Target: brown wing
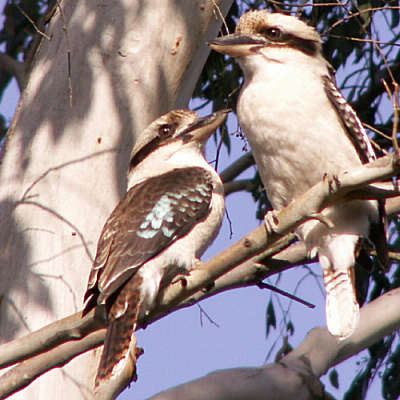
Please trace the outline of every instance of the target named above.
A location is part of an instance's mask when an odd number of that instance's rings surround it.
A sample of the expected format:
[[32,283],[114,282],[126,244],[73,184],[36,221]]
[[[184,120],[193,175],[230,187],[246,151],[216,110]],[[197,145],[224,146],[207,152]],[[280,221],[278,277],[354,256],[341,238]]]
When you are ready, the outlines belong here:
[[174,170],[164,174],[149,179],[132,187],[111,214],[104,227],[99,240],[96,256],[89,279],[88,288],[84,298],[89,299],[84,311],[84,315],[97,304],[104,303],[106,299],[125,283],[141,265],[158,254],[174,241],[188,233],[198,221],[204,219],[209,213],[213,186],[209,173],[204,169],[197,167]]
[[362,163],[367,163],[376,159],[376,155],[369,138],[357,114],[338,89],[333,78],[333,77],[327,76],[323,77],[326,94],[337,111],[339,117],[346,131],[349,138],[353,144],[359,156]]
[[[376,160],[376,155],[368,136],[357,114],[338,89],[332,76],[324,76],[323,79],[326,93],[333,106],[334,106],[349,138],[353,144],[363,164]],[[370,238],[373,243],[377,252],[378,258],[384,268],[386,268],[389,262],[388,253],[388,248],[386,232],[387,219],[385,212],[385,200],[378,200],[379,218],[378,222],[371,221]]]

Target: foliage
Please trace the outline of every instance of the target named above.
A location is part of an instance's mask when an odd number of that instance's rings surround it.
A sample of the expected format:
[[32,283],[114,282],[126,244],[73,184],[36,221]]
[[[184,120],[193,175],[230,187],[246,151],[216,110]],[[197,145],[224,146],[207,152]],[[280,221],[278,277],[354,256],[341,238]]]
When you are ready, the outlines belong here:
[[[287,12],[295,12],[323,32],[325,57],[343,78],[338,80],[339,85],[364,122],[390,136],[392,129],[393,113],[391,105],[385,104],[387,95],[380,79],[385,78],[390,86],[391,77],[387,70],[389,65],[396,80],[399,76],[400,48],[394,45],[399,42],[400,28],[399,10],[394,1],[377,1],[364,0],[341,6],[335,6],[317,2],[313,7],[290,1],[276,1],[267,3],[262,1],[247,1],[237,2],[228,15],[227,22],[230,32],[233,32],[233,22],[247,9],[265,8]],[[242,72],[233,59],[213,52],[210,56],[194,94],[208,102],[212,101],[215,109],[228,106],[235,110],[237,98],[242,81]],[[400,367],[399,353],[399,344],[391,337],[369,348],[369,360],[363,364],[362,371],[357,375],[345,398],[365,398],[368,388],[374,377],[379,376],[378,371],[383,371],[382,392],[386,399],[397,398],[399,389],[394,375]],[[388,278],[374,260],[375,268],[371,275],[369,271],[359,271],[357,284],[361,305],[366,300],[370,301],[389,290],[399,286],[399,270],[397,263],[391,267],[394,272]],[[260,182],[256,173],[253,197],[257,204],[257,217],[261,219],[270,206],[264,192],[259,191]],[[277,312],[270,301],[266,313],[266,329],[267,335],[276,325]],[[390,150],[392,145],[391,139],[380,135],[370,129],[371,136],[379,146],[386,150]],[[398,236],[391,234],[391,249],[396,250],[399,245]],[[373,39],[380,42],[374,44]]]
[[[4,52],[8,55],[20,61],[26,61],[33,56],[31,52],[35,34],[35,30],[33,24],[28,20],[28,16],[33,21],[38,21],[43,14],[45,9],[47,9],[47,1],[43,0],[16,0],[8,1],[5,5],[3,11],[4,22],[0,34],[0,44]],[[6,73],[2,73],[0,80],[0,100],[12,77]]]

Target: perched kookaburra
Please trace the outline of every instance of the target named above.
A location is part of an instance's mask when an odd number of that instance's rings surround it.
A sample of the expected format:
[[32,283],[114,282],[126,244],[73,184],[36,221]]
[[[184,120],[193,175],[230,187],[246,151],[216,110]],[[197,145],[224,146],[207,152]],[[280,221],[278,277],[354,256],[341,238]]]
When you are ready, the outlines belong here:
[[132,151],[128,176],[128,191],[111,214],[104,226],[98,243],[97,252],[90,275],[86,295],[85,314],[97,305],[105,304],[109,322],[103,351],[95,383],[96,387],[112,378],[123,368],[129,368],[135,379],[135,331],[138,321],[146,317],[156,302],[160,286],[170,282],[176,275],[188,272],[218,233],[224,213],[224,202],[223,185],[217,173],[204,157],[204,147],[207,140],[217,127],[225,121],[228,111],[224,110],[202,118],[190,110],[174,110],[160,117],[149,125]]
[[[237,111],[239,122],[249,141],[269,198],[275,210],[280,210],[326,176],[330,176],[375,159],[375,153],[360,120],[336,87],[329,65],[322,55],[321,47],[322,41],[316,30],[295,17],[264,11],[249,11],[241,17],[234,34],[218,38],[210,43],[211,47],[218,52],[236,57],[244,73],[244,82],[237,105]],[[305,241],[310,257],[318,256],[323,269],[326,292],[326,313],[328,329],[332,334],[341,338],[347,337],[355,330],[359,317],[359,309],[354,286],[354,268],[361,246],[361,239],[369,236],[374,243],[382,260],[386,260],[386,240],[384,230],[382,208],[377,201],[352,201],[325,208],[322,212],[334,225],[333,230],[317,220],[311,220],[301,225],[296,233]]]

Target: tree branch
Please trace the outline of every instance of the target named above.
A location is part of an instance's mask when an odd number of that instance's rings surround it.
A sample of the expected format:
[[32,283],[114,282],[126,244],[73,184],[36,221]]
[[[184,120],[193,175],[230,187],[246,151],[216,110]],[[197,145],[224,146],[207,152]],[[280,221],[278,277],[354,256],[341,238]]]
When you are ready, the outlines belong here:
[[28,362],[22,362],[2,375],[0,382],[0,400],[15,392],[25,387],[45,372],[55,367],[61,367],[77,356],[104,343],[106,328],[89,333],[81,339],[61,344],[50,351],[39,354],[30,358]]
[[297,400],[323,398],[323,387],[317,378],[326,373],[328,369],[365,349],[375,342],[394,331],[400,328],[400,316],[398,312],[398,305],[400,301],[400,289],[395,289],[373,301],[361,309],[359,327],[352,336],[345,340],[341,341],[329,334],[327,328],[313,328],[302,343],[279,362],[260,367],[228,369],[211,373],[201,378],[173,388],[153,396],[151,400],[170,400],[180,398],[187,400],[208,400],[243,399],[248,398],[261,400],[266,398],[266,393],[272,393],[271,398],[284,400],[296,398]]
[[220,174],[222,181],[225,183],[232,181],[239,175],[244,171],[251,166],[255,164],[253,156],[250,151],[239,158],[223,171]]
[[[399,167],[394,158],[390,155],[340,175],[332,181],[326,179],[319,183],[278,213],[279,224],[277,230],[282,234],[290,233],[285,237],[275,234],[268,236],[263,224],[232,246],[190,273],[185,285],[177,283],[168,286],[161,296],[160,302],[145,322],[150,323],[176,310],[228,289],[253,285],[273,273],[304,263],[306,255],[305,246],[301,244],[294,245],[282,251],[293,239],[292,231],[308,218],[330,204],[349,199],[370,197],[372,193],[376,194],[376,187],[371,185],[363,188],[363,185],[386,178],[399,172]],[[4,367],[32,356],[28,362],[18,365],[1,377],[0,396],[4,393],[10,393],[23,387],[50,368],[64,364],[78,354],[100,344],[105,334],[105,321],[91,313],[82,319],[80,312],[51,324],[28,336],[0,346],[0,365]],[[388,202],[390,212],[398,212],[400,208],[400,196]],[[353,351],[351,346],[346,348],[337,359],[342,360]],[[392,190],[384,190],[384,196],[398,194]],[[204,291],[204,287],[210,287],[209,291]],[[273,249],[263,250],[273,245]],[[97,316],[102,311],[98,307]],[[64,349],[68,349],[69,357]]]
[[[392,86],[393,82],[392,82],[390,73],[386,67],[385,68],[377,72],[374,77],[371,81],[370,87],[360,95],[357,101],[352,104],[355,109],[360,111],[364,110],[369,109],[376,98],[385,93],[385,87],[383,81],[389,82],[389,85]],[[396,62],[390,66],[393,76],[396,81],[400,81],[400,62]]]
[[243,191],[251,192],[254,187],[255,186],[253,181],[249,179],[245,179],[241,180],[238,180],[230,181],[224,184],[224,193],[226,197],[231,194],[236,192]]
[[98,317],[93,310],[83,318],[80,311],[44,327],[26,336],[14,340],[8,343],[0,345],[0,369],[14,364],[20,361],[34,356],[47,351],[59,345],[68,341],[76,341],[85,337],[92,332],[105,326],[104,319]]
[[25,63],[19,61],[4,53],[0,53],[0,69],[4,71],[8,74],[16,78],[18,85],[20,91],[22,92],[25,84],[26,75],[25,70]]
[[[306,359],[315,376],[319,377],[323,375],[332,367],[347,359],[372,345],[374,343],[400,328],[400,315],[398,311],[398,305],[400,301],[400,289],[396,288],[388,292],[361,308],[359,325],[354,333],[348,338],[344,340],[338,340],[328,333],[326,328],[313,329],[303,342],[283,359],[289,363],[297,359]],[[319,351],[323,348],[324,352]]]
[[[193,270],[185,286],[179,285],[170,285],[163,294],[161,304],[157,309],[160,317],[165,314],[164,304],[177,305],[202,288],[213,284],[216,279],[265,249],[276,242],[280,237],[292,231],[311,216],[321,211],[326,206],[345,200],[358,198],[351,193],[356,191],[361,198],[369,198],[371,188],[362,187],[376,181],[382,180],[390,176],[395,175],[400,171],[400,167],[396,164],[395,159],[390,155],[377,160],[372,163],[358,167],[351,171],[342,173],[334,180],[336,185],[332,186],[332,181],[325,180],[317,184],[278,213],[279,222],[275,233],[268,235],[264,225],[257,228],[229,248],[223,251],[207,262],[200,268]],[[390,196],[398,192],[392,191]],[[376,190],[372,186],[372,191]]]

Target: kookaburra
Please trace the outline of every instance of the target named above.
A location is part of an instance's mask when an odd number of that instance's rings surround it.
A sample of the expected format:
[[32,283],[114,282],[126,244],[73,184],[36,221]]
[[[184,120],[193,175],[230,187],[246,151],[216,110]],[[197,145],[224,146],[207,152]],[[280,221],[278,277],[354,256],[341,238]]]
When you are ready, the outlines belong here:
[[[375,159],[375,154],[368,137],[357,115],[336,87],[329,64],[322,56],[322,41],[316,30],[295,17],[261,10],[248,12],[241,17],[234,33],[214,40],[210,44],[213,49],[236,58],[244,73],[244,82],[237,105],[239,123],[248,139],[269,199],[275,210],[280,210],[326,176],[331,176]],[[331,229],[316,220],[305,221],[296,232],[305,242],[309,255],[313,257],[318,255],[323,271],[326,293],[326,314],[328,330],[335,336],[345,339],[353,332],[359,319],[359,306],[356,298],[354,278],[354,267],[360,251],[362,238],[368,237],[374,242],[381,260],[385,263],[387,255],[382,206],[376,201],[353,201],[328,207],[321,212],[335,225]]]
[[223,110],[201,118],[192,110],[174,110],[160,117],[149,125],[132,151],[128,176],[128,191],[113,211],[104,225],[99,241],[85,296],[86,305],[84,315],[97,305],[105,304],[109,324],[95,383],[95,387],[110,380],[122,369],[128,368],[135,379],[135,331],[139,320],[143,321],[155,305],[160,286],[169,283],[175,277],[190,270],[218,233],[224,213],[224,200],[223,185],[217,173],[204,157],[204,149],[206,141],[219,125],[225,121],[228,111]]

